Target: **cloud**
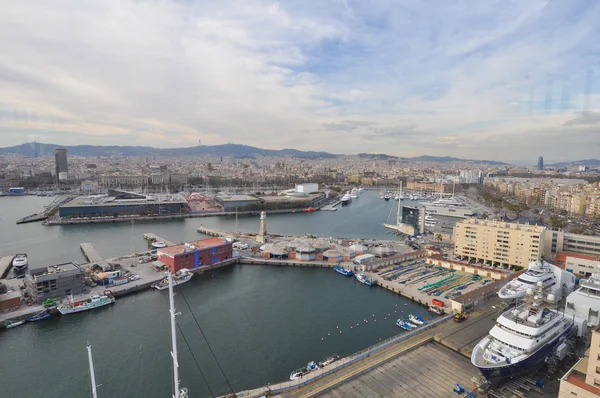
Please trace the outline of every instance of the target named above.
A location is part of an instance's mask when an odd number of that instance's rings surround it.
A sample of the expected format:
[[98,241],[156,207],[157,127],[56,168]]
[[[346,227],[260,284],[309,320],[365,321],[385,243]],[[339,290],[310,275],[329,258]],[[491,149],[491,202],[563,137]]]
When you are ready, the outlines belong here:
[[[60,144],[150,144],[163,147],[230,142],[274,148],[295,146],[299,149],[326,150],[338,153],[383,152],[401,156],[417,153],[471,157],[474,151],[482,157],[499,160],[543,155],[547,157],[594,157],[598,139],[579,128],[596,125],[600,103],[597,84],[586,84],[588,70],[600,62],[599,34],[600,2],[486,1],[443,2],[432,8],[427,2],[377,0],[373,2],[297,0],[282,2],[267,0],[216,0],[172,2],[125,0],[56,0],[52,2],[33,0],[11,3],[0,15],[0,135],[5,145],[19,144],[34,136]],[[542,131],[551,131],[556,142],[543,142],[543,154],[538,140]],[[579,147],[567,144],[562,135],[576,134]],[[584,105],[588,111],[571,116]]]
[[565,122],[564,125],[568,126],[575,125],[587,125],[600,124],[600,112],[586,111],[574,112],[574,114],[579,115],[577,118],[572,119]]

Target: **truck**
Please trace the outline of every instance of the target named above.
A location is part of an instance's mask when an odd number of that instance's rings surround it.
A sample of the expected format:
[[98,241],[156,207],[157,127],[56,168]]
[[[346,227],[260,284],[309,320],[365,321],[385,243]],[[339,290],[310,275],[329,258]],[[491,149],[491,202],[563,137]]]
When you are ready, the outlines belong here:
[[467,314],[463,312],[457,312],[454,316],[454,321],[459,323],[462,322],[468,318]]

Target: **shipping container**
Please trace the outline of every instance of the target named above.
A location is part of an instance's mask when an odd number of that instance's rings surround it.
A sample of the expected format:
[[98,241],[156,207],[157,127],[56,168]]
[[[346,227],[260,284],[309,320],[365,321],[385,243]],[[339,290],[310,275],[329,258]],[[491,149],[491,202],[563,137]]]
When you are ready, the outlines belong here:
[[432,299],[432,304],[437,306],[439,307],[443,307],[445,306],[444,302],[436,299]]

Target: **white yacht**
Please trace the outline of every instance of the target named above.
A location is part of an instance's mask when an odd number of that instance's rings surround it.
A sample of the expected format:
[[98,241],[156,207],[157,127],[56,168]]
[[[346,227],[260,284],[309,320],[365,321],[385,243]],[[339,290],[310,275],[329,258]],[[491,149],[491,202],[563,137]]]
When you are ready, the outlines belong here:
[[351,190],[350,195],[350,196],[353,200],[354,199],[358,198],[359,192],[357,188],[355,187]]
[[542,283],[542,287],[545,293],[554,295],[559,300],[572,292],[575,286],[575,278],[573,274],[543,260],[532,262],[528,265],[528,270],[515,279],[509,282],[499,290],[498,295],[501,299],[508,300],[516,300],[524,297],[528,288],[535,287],[538,283]]
[[[172,275],[172,286],[177,286],[187,282],[192,278],[193,274],[192,272],[185,268],[183,268],[178,271]],[[151,285],[158,290],[164,290],[169,288],[169,281],[167,276],[161,280]]]
[[162,241],[152,242],[151,246],[156,249],[161,248],[163,248],[167,246],[168,245],[164,242]]
[[16,254],[12,261],[12,265],[15,270],[20,271],[25,269],[28,265],[28,259],[26,254]]
[[342,205],[347,205],[352,202],[352,198],[349,191],[344,195],[342,196],[340,200]]
[[589,279],[580,281],[580,288],[567,296],[565,311],[566,314],[587,320],[587,324],[591,326],[597,326],[600,322],[599,314],[600,310],[600,264],[597,267],[597,272],[592,274]]
[[490,330],[489,335],[480,341],[473,350],[471,360],[489,382],[494,383],[502,379],[515,377],[538,368],[550,354],[558,353],[566,348],[565,339],[576,329],[579,334],[583,333],[586,327],[585,320],[575,320],[567,316],[561,311],[552,307],[551,303],[556,299],[549,294],[546,301],[540,281],[536,289],[531,288],[527,289],[527,299],[525,304],[510,309],[502,314],[498,318],[494,327]]

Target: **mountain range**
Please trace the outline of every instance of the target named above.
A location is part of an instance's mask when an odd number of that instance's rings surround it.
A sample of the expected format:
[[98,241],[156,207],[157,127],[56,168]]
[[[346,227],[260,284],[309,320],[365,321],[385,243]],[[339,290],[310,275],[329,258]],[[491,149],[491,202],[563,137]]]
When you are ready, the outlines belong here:
[[[55,144],[46,144],[32,142],[10,147],[0,148],[0,154],[15,154],[23,156],[32,156],[39,155],[52,154],[56,148],[66,148],[69,155],[92,157],[104,157],[113,155],[128,156],[201,156],[205,155],[240,158],[254,158],[258,156],[291,157],[306,159],[330,159],[343,156],[326,152],[304,151],[293,149],[284,149],[278,150],[264,149],[246,145],[230,144],[207,146],[207,145],[179,148],[158,148],[143,146],[97,146],[89,145],[63,146]],[[505,165],[508,163],[486,160],[472,160],[447,157],[423,156],[408,158],[382,154],[375,154],[361,153],[356,156],[369,159],[438,162],[442,163],[457,162],[466,162],[476,164]]]
[[583,165],[593,167],[600,166],[600,160],[598,159],[584,159],[582,160],[566,162],[560,162],[546,165],[546,166],[559,167],[567,167],[578,166]]

